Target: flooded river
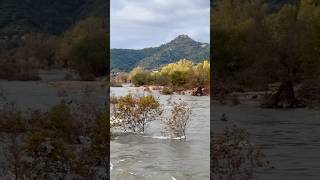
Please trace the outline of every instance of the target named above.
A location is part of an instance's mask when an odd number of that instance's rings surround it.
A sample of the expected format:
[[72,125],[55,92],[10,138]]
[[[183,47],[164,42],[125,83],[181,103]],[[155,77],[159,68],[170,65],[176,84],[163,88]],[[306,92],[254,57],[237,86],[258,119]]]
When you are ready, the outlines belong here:
[[[265,109],[259,108],[255,105],[240,105],[234,106],[214,105],[213,120],[214,120],[212,130],[214,132],[219,132],[228,124],[235,124],[242,128],[246,129],[249,133],[253,142],[261,147],[267,158],[275,168],[274,169],[266,170],[258,173],[261,180],[302,180],[300,179],[316,180],[320,180],[320,111],[304,109],[284,110]],[[220,118],[224,112],[227,116],[229,122],[222,122]]]
[[[187,102],[192,108],[192,121],[187,132],[187,141],[167,139],[161,135],[161,123],[157,121],[153,122],[147,129],[145,134],[137,135],[121,135],[111,142],[111,160],[112,166],[111,179],[144,180],[153,179],[166,180],[182,180],[195,179],[204,180],[209,179],[209,154],[210,108],[209,97],[178,96],[180,95],[167,96],[154,93],[166,110],[171,109],[167,99],[181,99]],[[228,124],[236,124],[249,132],[254,143],[261,147],[267,158],[275,168],[258,172],[259,178],[263,180],[298,180],[302,179],[315,180],[320,179],[320,111],[305,109],[284,110],[262,109],[253,104],[244,104],[236,106],[214,105],[213,122],[211,130],[218,134]],[[91,100],[96,102],[103,107],[105,95],[105,88],[95,83],[73,82],[64,83],[60,82],[16,82],[0,81],[0,97],[17,103],[21,108],[46,109],[57,103],[61,98],[77,102]],[[111,94],[118,96],[126,95],[130,91],[135,93],[134,88],[126,87],[111,88]],[[230,121],[224,122],[219,120],[224,112]]]
[[0,104],[9,102],[11,103],[15,103],[19,109],[23,110],[30,109],[34,109],[46,111],[63,99],[73,104],[90,103],[94,103],[100,107],[104,107],[106,96],[106,89],[102,82],[92,82],[70,81],[31,81],[27,82],[19,81],[6,81],[0,80]]
[[[92,103],[95,107],[100,108],[100,107],[105,109],[106,89],[103,82],[97,82],[99,81],[91,82],[69,81],[31,81],[27,82],[17,81],[10,81],[0,80],[0,108],[5,107],[7,103],[14,103],[19,110],[24,112],[30,109],[35,110],[47,111],[49,110],[63,99],[71,106],[79,104],[83,104]],[[1,134],[0,153],[0,179],[7,179],[5,176],[8,170],[8,161],[10,162],[6,156],[8,154],[7,150],[8,146],[5,142],[8,142],[5,134]],[[9,179],[14,179],[11,175]]]
[[[169,111],[170,107],[168,103],[168,99],[176,100],[180,99],[188,103],[192,109],[192,120],[187,132],[187,140],[185,141],[171,139],[167,139],[161,135],[161,123],[156,121],[149,125],[145,134],[137,135],[121,135],[111,142],[111,161],[112,165],[111,176],[111,180],[159,180],[191,180],[195,179],[200,180],[210,180],[210,163],[209,158],[210,150],[209,146],[210,140],[210,101],[209,97],[198,97],[174,95],[161,95],[157,93],[152,94],[158,98],[165,109]],[[117,96],[125,96],[130,90],[134,93],[145,93],[140,91],[134,91],[134,88],[124,87],[118,88],[111,88],[111,94]]]

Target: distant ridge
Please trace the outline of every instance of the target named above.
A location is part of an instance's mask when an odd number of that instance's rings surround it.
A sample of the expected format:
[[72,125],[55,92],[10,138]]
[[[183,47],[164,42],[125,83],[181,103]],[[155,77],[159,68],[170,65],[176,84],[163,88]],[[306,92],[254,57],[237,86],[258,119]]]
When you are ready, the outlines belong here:
[[149,48],[145,48],[140,50],[124,49],[111,49],[111,55],[110,53],[111,60],[110,62],[112,71],[129,71],[135,67],[140,66],[147,69],[156,69],[166,64],[167,64],[179,61],[181,59],[187,59],[191,60],[195,62],[199,62],[205,59],[209,59],[210,55],[210,45],[207,43],[203,43],[195,41],[187,35],[180,35],[171,41],[158,47]]
[[18,47],[20,44],[22,36],[29,33],[42,33],[52,35],[61,35],[79,21],[88,17],[93,16],[108,20],[108,15],[106,9],[108,9],[108,2],[104,0],[0,0],[0,53]]
[[107,17],[106,13],[105,8],[107,8],[107,2],[103,0],[35,0],[0,0],[0,34],[7,35],[31,32],[42,32],[52,34],[58,34],[62,33],[77,21],[88,16],[94,16]]

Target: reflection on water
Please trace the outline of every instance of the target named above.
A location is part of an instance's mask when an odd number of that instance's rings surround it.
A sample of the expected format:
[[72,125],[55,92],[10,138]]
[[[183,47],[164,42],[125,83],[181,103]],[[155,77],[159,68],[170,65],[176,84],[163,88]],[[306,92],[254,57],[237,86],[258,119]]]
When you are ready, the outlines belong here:
[[[144,135],[121,135],[111,142],[111,162],[113,166],[111,173],[111,179],[146,180],[152,179],[155,180],[175,179],[180,180],[196,179],[203,180],[208,180],[210,171],[209,157],[210,129],[210,101],[209,97],[203,97],[181,96],[177,95],[169,96],[160,95],[159,93],[154,93],[166,110],[169,110],[168,99],[172,98],[172,100],[179,99],[187,102],[192,107],[192,120],[187,132],[187,141],[184,141],[161,138],[161,123],[157,122],[152,122]],[[144,93],[146,92],[137,91],[133,88],[126,87],[124,88],[111,88],[111,94],[118,96],[126,95],[130,91],[133,93]]]
[[[261,147],[266,156],[267,159],[270,160],[275,169],[265,170],[259,173],[260,179],[265,180],[302,180],[300,179],[316,180],[320,179],[320,130],[320,111],[304,109],[285,110],[263,109],[253,105],[240,105],[236,106],[214,105],[213,110],[213,123],[214,125],[211,130],[215,133],[221,132],[226,123],[234,123],[248,131],[250,133],[252,141],[256,144]],[[226,122],[222,122],[220,118],[224,112],[230,121]]]

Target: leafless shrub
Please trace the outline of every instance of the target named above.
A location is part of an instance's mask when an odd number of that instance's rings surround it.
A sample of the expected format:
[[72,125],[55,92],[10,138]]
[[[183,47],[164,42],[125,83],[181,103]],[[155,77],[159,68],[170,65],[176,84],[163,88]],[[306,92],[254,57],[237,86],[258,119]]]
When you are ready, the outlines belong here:
[[21,141],[23,137],[23,135],[19,133],[15,132],[13,132],[13,133],[5,135],[6,138],[1,137],[1,141],[3,144],[3,146],[6,145],[6,147],[3,151],[5,158],[7,166],[1,167],[5,169],[3,176],[8,179],[14,179],[16,180],[23,179],[25,173],[23,165],[23,158],[25,154],[24,153]]
[[266,166],[268,162],[264,160],[264,154],[253,144],[250,141],[248,133],[245,130],[241,129],[234,125],[232,128],[227,127],[222,135],[218,135],[214,136],[211,142],[211,157],[212,175],[213,179],[222,180],[244,180],[242,179],[251,180],[256,180],[255,171],[259,168]]
[[191,109],[186,102],[173,102],[172,106],[173,106],[172,110],[171,111],[171,117],[167,119],[164,123],[164,133],[167,134],[172,137],[182,137],[186,138],[186,130],[191,120]]

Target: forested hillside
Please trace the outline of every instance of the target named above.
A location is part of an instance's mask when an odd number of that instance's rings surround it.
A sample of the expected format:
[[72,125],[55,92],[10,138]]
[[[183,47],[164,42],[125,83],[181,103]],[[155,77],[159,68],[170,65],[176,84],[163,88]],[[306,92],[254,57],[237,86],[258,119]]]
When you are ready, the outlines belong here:
[[37,0],[0,0],[0,79],[21,80],[37,80],[37,70],[41,69],[62,68],[69,68],[78,71],[82,80],[94,80],[96,77],[106,75],[108,61],[105,59],[109,48],[108,1],[100,0],[70,0],[66,1],[60,0],[49,0],[45,1]]
[[155,69],[167,64],[171,63],[176,62],[182,59],[189,59],[195,62],[200,62],[205,59],[209,59],[210,53],[210,49],[209,44],[205,43],[201,43],[193,40],[186,35],[180,35],[173,40],[169,42],[158,47],[152,48],[147,48],[139,50],[113,49],[111,49],[111,69],[116,70],[129,71],[135,67],[140,66],[147,69]]
[[104,2],[100,0],[67,0],[69,1],[61,0],[45,0],[47,1],[39,0],[0,0],[0,31],[3,34],[14,34],[18,32],[22,33],[32,31],[47,32],[53,34],[59,34],[63,32],[67,29],[78,20],[85,16],[92,15],[97,15],[101,16],[104,8],[108,8],[104,4]]
[[107,18],[107,14],[105,9],[107,9],[107,3],[102,0],[48,0],[44,1],[40,0],[0,0],[0,46],[2,50],[9,50],[18,47],[22,36],[29,33],[41,33],[55,35],[60,35],[78,21],[89,16],[95,16]]

